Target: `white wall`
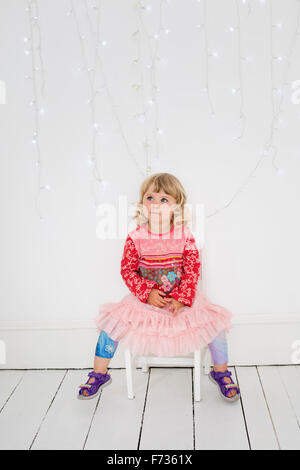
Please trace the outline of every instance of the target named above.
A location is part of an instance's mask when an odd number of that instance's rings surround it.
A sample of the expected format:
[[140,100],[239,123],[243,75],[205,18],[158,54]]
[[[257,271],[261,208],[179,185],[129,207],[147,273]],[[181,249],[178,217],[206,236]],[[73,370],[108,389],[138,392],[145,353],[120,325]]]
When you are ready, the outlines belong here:
[[[190,204],[204,203],[208,216],[218,209],[222,210],[206,219],[207,263],[207,292],[212,301],[233,310],[237,327],[231,334],[232,363],[290,363],[292,342],[300,338],[299,262],[299,133],[300,105],[292,102],[292,83],[300,79],[299,36],[295,36],[299,3],[295,0],[239,1],[241,56],[251,56],[252,61],[238,60],[238,31],[230,32],[229,27],[237,25],[236,3],[232,0],[207,0],[207,52],[218,51],[218,58],[208,57],[209,89],[216,116],[211,117],[208,99],[203,89],[206,82],[206,53],[203,30],[196,26],[203,23],[203,0],[173,0],[162,2],[162,23],[171,33],[161,35],[157,42],[157,54],[168,62],[157,64],[154,72],[159,89],[157,107],[146,107],[151,91],[149,43],[132,0],[102,0],[100,38],[108,43],[99,49],[105,75],[97,68],[97,83],[100,88],[106,79],[110,95],[100,94],[96,103],[96,119],[104,131],[97,141],[97,159],[102,177],[110,182],[109,190],[103,195],[103,201],[117,203],[120,195],[127,197],[128,205],[137,200],[139,187],[146,172],[146,158],[143,143],[148,134],[154,171],[167,171],[179,177],[186,188]],[[1,259],[0,282],[1,288],[0,339],[7,341],[7,367],[91,366],[96,337],[92,322],[100,303],[119,300],[127,291],[119,272],[125,233],[113,240],[100,240],[96,233],[99,217],[94,206],[92,169],[87,164],[93,138],[90,113],[88,73],[77,69],[83,65],[79,38],[73,13],[69,16],[70,0],[44,0],[38,2],[45,82],[44,98],[41,102],[46,114],[39,116],[39,145],[42,160],[41,183],[51,185],[51,191],[41,190],[38,204],[45,221],[39,220],[35,204],[37,186],[36,147],[31,141],[34,129],[33,80],[23,78],[32,73],[31,56],[24,53],[28,46],[22,38],[30,36],[27,3],[19,0],[0,0],[0,79],[6,83],[6,104],[0,104],[0,149]],[[279,123],[272,142],[277,148],[276,166],[284,169],[283,175],[275,172],[271,154],[264,159],[251,179],[246,180],[260,158],[260,153],[269,139],[272,120],[272,87],[282,87],[286,69],[288,73]],[[88,61],[92,65],[94,44],[90,39],[84,1],[74,0],[81,31],[86,37]],[[142,2],[152,6],[152,11],[141,11],[141,19],[149,34],[154,34],[158,29],[160,0]],[[238,142],[231,139],[239,133],[240,93],[232,94],[231,89],[240,87],[243,94],[246,125],[243,137]],[[271,5],[274,24],[282,23],[282,28],[273,28],[273,55],[283,57],[282,61],[271,60],[270,25]],[[37,349],[46,342],[55,345],[59,361],[52,361],[51,351],[41,354]],[[86,3],[95,30],[97,10],[91,8],[98,0]],[[150,110],[143,124],[132,117],[145,108]],[[69,348],[65,348],[56,333],[69,338]],[[134,90],[132,85],[140,82],[143,76],[144,90]],[[140,41],[132,39],[132,34],[141,27]],[[274,94],[275,111],[280,104],[280,95]],[[157,125],[164,133],[155,137],[153,131]],[[41,82],[41,72],[36,70],[37,88]],[[154,166],[157,150],[160,157],[160,166]],[[253,338],[257,341],[257,355],[253,351]],[[131,62],[139,56],[140,60],[136,65]],[[242,82],[238,77],[241,64]],[[240,193],[235,193],[247,182]],[[59,330],[48,330],[49,325]]]

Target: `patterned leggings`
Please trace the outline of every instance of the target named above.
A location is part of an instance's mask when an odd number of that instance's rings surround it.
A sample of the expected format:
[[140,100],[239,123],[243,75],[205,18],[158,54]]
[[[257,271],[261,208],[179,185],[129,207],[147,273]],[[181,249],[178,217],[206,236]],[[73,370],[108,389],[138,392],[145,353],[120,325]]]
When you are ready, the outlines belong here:
[[[226,336],[223,330],[219,335],[214,338],[212,342],[208,344],[209,349],[211,354],[212,360],[214,364],[224,364],[228,362],[228,353]],[[98,357],[107,358],[111,358],[113,357],[118,345],[118,341],[115,341],[109,337],[105,331],[102,329],[97,342],[95,354]]]

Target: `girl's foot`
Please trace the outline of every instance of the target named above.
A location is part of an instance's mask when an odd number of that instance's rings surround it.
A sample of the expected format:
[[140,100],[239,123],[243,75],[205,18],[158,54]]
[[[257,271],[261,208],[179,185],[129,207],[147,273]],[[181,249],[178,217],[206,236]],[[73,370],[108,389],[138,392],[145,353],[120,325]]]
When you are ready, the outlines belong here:
[[94,370],[87,374],[90,378],[86,383],[79,386],[81,389],[76,397],[79,399],[90,399],[95,397],[99,394],[103,387],[108,385],[113,381],[110,375],[106,373],[96,373]]
[[[95,382],[95,380],[96,380],[94,376],[91,376],[89,380],[87,381],[85,385],[87,384],[91,384]],[[88,390],[84,388],[83,389],[82,393],[84,396],[88,396]],[[101,373],[102,374],[104,375],[107,374],[108,369],[106,368],[105,372]],[[97,374],[100,374],[100,372],[97,372]],[[80,387],[84,387],[82,384]],[[92,371],[95,372],[95,371],[96,370]],[[89,374],[88,374],[89,376],[91,375]]]
[[231,377],[231,372],[227,370],[223,372],[217,372],[212,369],[209,375],[209,379],[219,387],[219,392],[223,398],[227,401],[237,401],[240,397],[240,390],[238,386],[234,382]]

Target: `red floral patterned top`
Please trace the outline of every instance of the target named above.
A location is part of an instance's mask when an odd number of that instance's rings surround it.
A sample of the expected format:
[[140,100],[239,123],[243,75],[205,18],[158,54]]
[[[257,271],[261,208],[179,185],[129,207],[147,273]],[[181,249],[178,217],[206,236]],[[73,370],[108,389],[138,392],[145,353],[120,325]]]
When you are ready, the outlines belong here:
[[162,234],[154,234],[149,231],[147,224],[144,224],[134,229],[128,234],[125,242],[123,254],[121,262],[121,275],[129,290],[143,302],[146,302],[152,288],[159,289],[166,293],[166,297],[172,297],[187,306],[191,306],[195,297],[201,266],[200,255],[193,235],[188,226],[181,225],[174,227],[169,231]]

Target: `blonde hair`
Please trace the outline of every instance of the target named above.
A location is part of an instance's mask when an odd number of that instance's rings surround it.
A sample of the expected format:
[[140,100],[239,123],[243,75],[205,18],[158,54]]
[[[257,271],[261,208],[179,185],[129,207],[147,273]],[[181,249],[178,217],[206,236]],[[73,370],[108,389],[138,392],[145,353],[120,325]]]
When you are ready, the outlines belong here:
[[138,203],[133,204],[138,207],[133,218],[138,226],[148,222],[149,218],[144,212],[143,198],[151,185],[153,185],[153,191],[156,192],[164,191],[168,195],[172,196],[176,202],[176,207],[174,211],[172,211],[171,224],[175,225],[180,224],[187,225],[191,218],[190,211],[186,206],[187,196],[182,184],[177,177],[169,173],[157,173],[150,176],[144,180],[140,188],[140,198]]

